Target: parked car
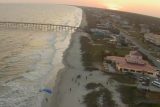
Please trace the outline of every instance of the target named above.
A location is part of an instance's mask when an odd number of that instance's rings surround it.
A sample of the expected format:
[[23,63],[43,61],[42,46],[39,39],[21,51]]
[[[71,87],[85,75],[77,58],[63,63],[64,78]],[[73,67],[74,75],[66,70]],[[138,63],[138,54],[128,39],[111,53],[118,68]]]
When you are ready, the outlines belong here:
[[149,86],[149,82],[143,82],[145,81],[141,82],[143,84],[141,85],[148,86]]
[[152,86],[153,85],[157,87],[160,88],[160,81],[155,80],[155,81],[152,82]]
[[150,81],[150,78],[148,77],[141,77],[138,79],[140,82],[145,81]]
[[160,59],[155,59],[159,62],[160,62]]

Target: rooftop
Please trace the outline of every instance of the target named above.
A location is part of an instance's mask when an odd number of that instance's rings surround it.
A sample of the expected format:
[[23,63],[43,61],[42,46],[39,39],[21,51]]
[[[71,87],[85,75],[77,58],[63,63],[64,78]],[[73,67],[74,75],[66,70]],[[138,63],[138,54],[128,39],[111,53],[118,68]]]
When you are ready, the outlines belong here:
[[115,61],[117,65],[123,68],[136,70],[137,71],[146,71],[152,73],[153,73],[155,68],[152,66],[146,61],[145,60],[145,65],[142,65],[130,63],[127,62],[124,57],[112,56],[108,56],[107,59],[110,60],[111,60]]
[[146,61],[142,59],[142,58],[141,54],[137,51],[130,51],[130,54],[125,56],[126,57],[111,56],[107,56],[106,58],[107,60],[111,60],[115,62],[117,65],[118,66],[122,68],[130,69],[138,71],[144,71],[149,73],[153,73],[155,70],[155,68]]

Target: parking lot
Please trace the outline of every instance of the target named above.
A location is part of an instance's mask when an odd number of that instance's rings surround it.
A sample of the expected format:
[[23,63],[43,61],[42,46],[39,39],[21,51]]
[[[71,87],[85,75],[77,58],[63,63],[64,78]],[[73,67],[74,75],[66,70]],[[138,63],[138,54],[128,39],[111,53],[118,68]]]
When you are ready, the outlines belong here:
[[160,87],[158,87],[152,84],[152,83],[155,79],[156,78],[151,78],[147,76],[141,76],[140,78],[139,76],[137,83],[137,87],[138,89],[142,89],[155,92],[160,92]]
[[[137,78],[137,88],[140,89],[151,91],[156,92],[160,92],[160,87],[158,87],[152,84],[152,83],[155,79],[155,77],[151,77],[146,75],[135,73],[133,74],[132,72],[132,74],[135,78],[136,80]],[[106,64],[107,70],[109,72],[116,73],[117,72],[115,68],[112,66],[110,65],[112,64]],[[123,74],[129,74],[127,73],[131,74],[130,72],[126,72]]]

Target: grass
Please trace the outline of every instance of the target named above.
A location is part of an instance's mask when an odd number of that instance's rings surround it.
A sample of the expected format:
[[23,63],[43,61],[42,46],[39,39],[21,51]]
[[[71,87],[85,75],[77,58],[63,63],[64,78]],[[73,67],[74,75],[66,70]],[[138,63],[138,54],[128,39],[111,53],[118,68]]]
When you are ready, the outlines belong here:
[[85,103],[87,107],[100,107],[100,105],[98,101],[100,101],[97,99],[102,98],[101,103],[102,103],[101,107],[115,107],[115,103],[114,102],[112,99],[111,93],[105,88],[100,88],[100,90],[98,91],[93,91],[84,96],[84,103]]
[[117,82],[129,84],[136,84],[136,80],[133,75],[123,74],[109,74],[111,75],[111,79],[113,79],[117,81]]
[[88,42],[90,42],[88,38],[86,37],[82,37],[81,40],[81,48],[82,52],[84,52],[82,56],[83,64],[85,67],[89,67],[93,65],[93,63],[98,63],[96,62],[101,63],[102,63],[104,55],[104,49],[105,51],[104,47],[105,48],[103,45],[99,45],[93,46],[93,45]]
[[[106,40],[94,38],[94,44],[101,44],[99,45],[95,45],[91,44],[89,39],[86,37],[81,37],[81,49],[83,53],[82,56],[83,65],[85,66],[87,70],[92,70],[92,69],[94,70],[95,69],[93,65],[96,63],[102,64],[103,61],[105,56],[110,55],[108,56],[112,55],[119,56],[124,56],[129,53],[130,49],[125,47],[121,48],[118,48],[113,44],[108,43]],[[109,51],[109,54],[106,54],[105,52],[106,50]],[[93,38],[92,35],[91,38]]]
[[132,49],[126,48],[117,48],[113,51],[115,52],[115,56],[122,56],[123,57],[127,54],[129,54],[129,51]]
[[136,102],[139,101],[144,100],[145,96],[144,98],[144,93],[142,93],[139,91],[138,91],[136,87],[121,86],[120,87],[118,90],[120,92],[122,100],[126,105],[127,103],[129,107],[136,107]]
[[160,102],[160,93],[151,92],[147,92],[143,90],[139,90],[135,87],[124,86],[120,86],[118,90],[120,92],[121,96],[123,102],[129,106],[127,107],[160,107],[160,103],[156,103],[159,102]]
[[160,107],[160,104],[151,104],[143,103],[138,106],[136,107]]
[[160,93],[156,92],[148,92],[146,95],[146,97],[147,99],[156,101],[160,102]]

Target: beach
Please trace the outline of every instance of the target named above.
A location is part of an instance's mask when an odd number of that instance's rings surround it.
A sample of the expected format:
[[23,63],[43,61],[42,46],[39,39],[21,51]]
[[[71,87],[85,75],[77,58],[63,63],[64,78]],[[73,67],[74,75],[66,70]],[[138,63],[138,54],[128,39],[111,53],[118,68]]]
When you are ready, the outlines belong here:
[[[86,107],[86,105],[84,102],[84,97],[87,93],[91,92],[85,88],[88,83],[100,83],[111,92],[113,97],[112,98],[115,102],[118,107],[126,107],[126,106],[121,100],[120,95],[117,91],[118,84],[114,81],[111,82],[113,83],[107,84],[106,85],[106,81],[109,81],[110,77],[111,76],[106,75],[104,76],[103,72],[98,71],[100,70],[91,71],[93,72],[86,71],[83,65],[82,57],[81,46],[80,40],[82,36],[87,36],[87,33],[83,32],[74,32],[71,39],[69,48],[65,51],[63,58],[63,62],[65,66],[59,73],[56,81],[56,85],[54,88],[54,95],[45,103],[49,106],[47,107]],[[87,26],[87,23],[86,18],[84,12],[83,14],[83,19],[82,17],[81,27]],[[47,105],[43,106],[45,107]]]
[[[125,107],[121,100],[120,95],[117,91],[118,84],[114,80],[110,85],[105,83],[110,79],[110,75],[105,75],[99,70],[95,70],[91,72],[86,70],[84,65],[82,59],[84,52],[81,51],[81,37],[90,37],[87,33],[82,31],[80,32],[53,32],[31,31],[24,30],[18,29],[13,29],[11,30],[7,29],[5,30],[0,30],[1,39],[0,52],[1,50],[0,65],[1,72],[0,91],[0,107],[65,107],[86,107],[86,104],[84,102],[84,97],[92,91],[86,89],[86,84],[95,83],[102,84],[105,88],[109,90],[112,95],[112,98],[115,102],[118,107]],[[10,18],[10,14],[6,14],[2,11],[3,19],[11,21],[19,20],[23,22],[32,22],[36,21],[38,23],[50,23],[66,25],[74,26],[84,28],[87,26],[86,16],[83,10],[79,8],[72,6],[57,5],[52,7],[52,5],[43,7],[44,10],[41,15],[41,5],[33,6],[35,5],[28,5],[24,8],[23,6],[15,5],[12,6],[8,5],[6,6],[1,6],[2,10],[8,7],[10,7],[9,13],[13,13],[17,14],[14,18]],[[23,15],[24,11],[27,11],[28,15]],[[41,91],[45,89],[49,90],[51,92]],[[41,20],[36,20],[39,16]],[[55,15],[54,11],[59,12]],[[20,10],[18,14],[16,10]]]
[[[66,97],[62,94],[66,93],[68,92],[66,91],[70,90],[70,88],[68,89],[67,88],[71,83],[69,78],[75,77],[76,75],[74,71],[78,69],[80,72],[84,70],[84,69],[81,62],[81,57],[80,42],[80,38],[83,33],[81,32],[74,32],[71,37],[70,42],[70,44],[68,48],[63,54],[63,60],[64,68],[59,71],[57,77],[54,87],[53,85],[50,86],[53,86],[53,91],[54,91],[52,95],[50,95],[46,96],[47,100],[47,102],[45,98],[44,101],[42,103],[42,107],[52,107],[56,106],[57,107],[59,106],[61,97],[65,98],[69,96],[66,94]],[[86,22],[84,14],[83,13],[80,27],[85,27],[87,23]],[[65,107],[66,107],[65,103],[63,103]],[[52,82],[49,83],[52,84]],[[72,98],[69,99],[72,100]],[[69,69],[72,68],[74,69]],[[73,71],[73,75],[72,73]],[[73,86],[69,86],[71,87]],[[68,102],[67,100],[66,102]],[[74,63],[71,63],[72,62]],[[78,96],[78,93],[77,94]],[[72,107],[72,104],[71,105]]]
[[[55,92],[54,87],[57,76],[60,70],[64,68],[63,59],[63,54],[70,45],[71,35],[74,32],[68,31],[63,31],[59,32],[55,31],[35,31],[31,29],[30,30],[22,29],[6,29],[1,26],[0,33],[0,50],[1,54],[0,61],[0,92],[0,107],[47,107],[43,105]],[[39,23],[46,23],[79,27],[82,17],[82,10],[78,8],[73,6],[61,5],[46,5],[22,4],[24,5],[16,4],[7,4],[0,6],[0,13],[1,15],[0,20],[4,21],[19,22],[25,22],[32,23],[30,22]],[[46,92],[41,90],[47,89],[51,91],[51,93]],[[7,10],[7,13],[3,11],[3,10]]]

